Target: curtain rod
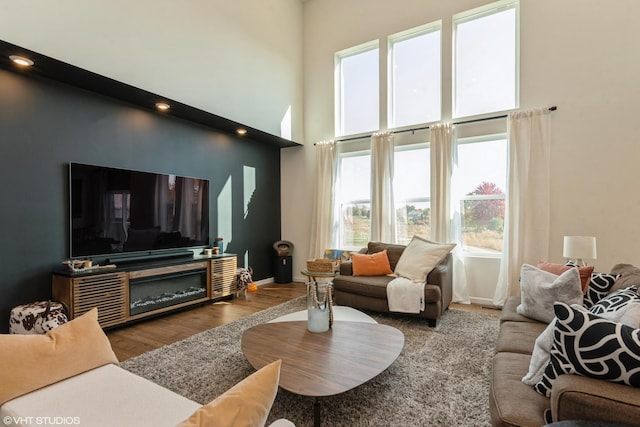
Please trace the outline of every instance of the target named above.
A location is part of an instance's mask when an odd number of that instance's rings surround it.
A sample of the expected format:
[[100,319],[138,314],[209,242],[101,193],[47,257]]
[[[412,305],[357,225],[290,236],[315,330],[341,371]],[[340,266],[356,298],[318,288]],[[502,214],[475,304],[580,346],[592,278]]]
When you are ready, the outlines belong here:
[[[451,123],[454,125],[459,125],[480,122],[498,119],[509,117],[507,113],[502,115],[499,115],[487,117],[456,122]],[[357,140],[370,138],[374,133],[366,135],[339,139],[334,140],[337,142],[344,142]],[[396,134],[408,132],[413,132],[422,130],[426,130],[430,128],[430,126],[425,126],[423,127],[413,128],[395,131],[390,132],[393,134]],[[558,106],[552,106],[548,107],[548,111],[556,111]]]

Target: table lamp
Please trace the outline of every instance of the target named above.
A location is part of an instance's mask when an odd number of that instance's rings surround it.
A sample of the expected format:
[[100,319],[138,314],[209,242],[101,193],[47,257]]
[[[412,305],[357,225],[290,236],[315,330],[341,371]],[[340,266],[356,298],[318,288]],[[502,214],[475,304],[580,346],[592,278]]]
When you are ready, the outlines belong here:
[[584,259],[596,259],[596,237],[592,236],[564,236],[563,252],[563,256],[569,260],[575,260],[576,264],[580,266],[586,266]]

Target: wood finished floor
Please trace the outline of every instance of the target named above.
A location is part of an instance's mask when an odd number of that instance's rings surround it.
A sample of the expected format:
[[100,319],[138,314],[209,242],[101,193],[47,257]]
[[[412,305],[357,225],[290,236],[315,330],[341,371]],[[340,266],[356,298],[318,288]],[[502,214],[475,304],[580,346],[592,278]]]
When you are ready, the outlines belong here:
[[[269,284],[259,287],[258,292],[247,292],[246,297],[242,296],[236,299],[210,303],[117,328],[107,331],[107,335],[119,360],[123,361],[154,349],[170,344],[211,328],[223,325],[246,316],[306,294],[306,288],[304,284],[295,282],[287,284]],[[484,308],[475,304],[452,304],[449,308],[484,313],[498,316],[500,312],[496,310]]]

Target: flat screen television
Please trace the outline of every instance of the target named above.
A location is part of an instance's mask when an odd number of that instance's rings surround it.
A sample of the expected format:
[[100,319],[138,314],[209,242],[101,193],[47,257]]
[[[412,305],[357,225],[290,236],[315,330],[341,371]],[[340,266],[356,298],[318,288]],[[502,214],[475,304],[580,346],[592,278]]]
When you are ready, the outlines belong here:
[[103,256],[107,259],[126,259],[128,254],[132,258],[182,252],[189,248],[208,245],[209,237],[209,181],[205,179],[76,163],[69,164],[70,207],[70,258]]

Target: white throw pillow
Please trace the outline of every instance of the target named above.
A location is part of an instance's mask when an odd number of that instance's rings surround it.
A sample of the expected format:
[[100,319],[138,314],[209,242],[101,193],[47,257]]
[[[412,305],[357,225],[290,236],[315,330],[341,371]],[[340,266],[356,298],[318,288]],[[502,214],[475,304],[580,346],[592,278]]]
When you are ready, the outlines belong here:
[[542,270],[528,264],[523,264],[521,268],[520,282],[521,288],[521,303],[517,308],[517,312],[522,315],[542,322],[549,323],[554,319],[554,302],[562,302],[566,304],[581,304],[583,299],[580,276],[577,268],[573,268],[566,271],[559,276]]
[[427,276],[447,255],[457,245],[453,244],[443,244],[432,242],[414,234],[414,236],[406,248],[405,248],[396,265],[394,275],[398,277],[403,277],[413,281],[421,282],[425,282]]

